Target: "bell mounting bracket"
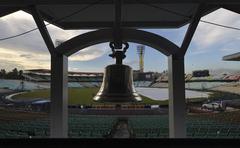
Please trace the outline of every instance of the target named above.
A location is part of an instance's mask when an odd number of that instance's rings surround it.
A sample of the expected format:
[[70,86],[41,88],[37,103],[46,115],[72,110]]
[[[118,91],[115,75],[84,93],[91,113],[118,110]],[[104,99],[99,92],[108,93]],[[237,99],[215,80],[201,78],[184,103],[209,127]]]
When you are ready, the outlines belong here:
[[110,42],[109,45],[112,51],[112,54],[109,54],[110,57],[115,58],[116,58],[116,64],[120,64],[121,66],[122,62],[122,61],[126,56],[125,54],[128,48],[129,48],[129,44],[126,42],[122,44],[126,46],[122,49],[119,49],[115,48],[114,43],[115,42]]

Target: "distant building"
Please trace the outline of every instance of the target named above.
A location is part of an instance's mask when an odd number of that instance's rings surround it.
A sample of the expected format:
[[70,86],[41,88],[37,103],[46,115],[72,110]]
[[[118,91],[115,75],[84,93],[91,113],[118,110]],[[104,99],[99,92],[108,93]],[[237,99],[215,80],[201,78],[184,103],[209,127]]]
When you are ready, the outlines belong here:
[[210,76],[209,71],[210,70],[195,70],[197,71],[193,71],[192,74],[193,77],[206,77]]
[[157,78],[156,77],[155,75],[157,75],[153,72],[141,72],[138,70],[134,70],[133,73],[133,77],[134,81],[153,81]]

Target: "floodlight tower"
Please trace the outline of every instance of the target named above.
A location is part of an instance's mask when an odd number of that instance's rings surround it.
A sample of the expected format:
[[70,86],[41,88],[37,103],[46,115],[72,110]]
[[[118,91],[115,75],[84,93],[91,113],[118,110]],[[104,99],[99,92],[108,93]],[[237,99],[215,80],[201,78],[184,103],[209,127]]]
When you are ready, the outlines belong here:
[[145,46],[143,45],[138,45],[137,48],[137,52],[139,56],[139,68],[140,72],[144,72],[144,58]]

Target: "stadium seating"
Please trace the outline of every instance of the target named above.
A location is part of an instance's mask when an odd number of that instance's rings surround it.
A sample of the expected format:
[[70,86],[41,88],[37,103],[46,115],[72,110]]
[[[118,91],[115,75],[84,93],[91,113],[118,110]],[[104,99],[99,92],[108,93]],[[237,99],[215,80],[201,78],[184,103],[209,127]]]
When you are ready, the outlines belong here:
[[80,83],[76,82],[68,82],[68,87],[75,88],[82,88],[83,87]]
[[[215,116],[210,117],[194,116],[188,116],[186,124],[187,126],[187,137],[190,138],[240,138],[240,125],[236,122],[230,120],[226,121],[222,121],[216,120]],[[102,138],[106,137],[110,134],[113,127],[116,123],[119,117],[115,116],[107,116],[87,115],[81,116],[76,114],[72,114],[69,118],[69,138]],[[49,119],[27,120],[18,120],[20,119],[8,121],[0,120],[0,138],[44,138],[49,137]],[[126,117],[128,120],[128,125],[132,132],[134,138],[169,138],[168,115],[156,115],[152,116],[142,115],[133,115]],[[221,118],[226,115],[222,113]]]
[[101,83],[99,82],[79,82],[80,84],[81,85],[86,88],[99,87],[101,86]]
[[128,119],[129,125],[133,130],[133,133],[135,133],[135,138],[167,138],[168,136],[168,116],[167,116],[161,115],[163,116],[151,116],[149,119],[149,116],[142,116],[132,117]]
[[[110,117],[105,118],[95,117],[83,117],[79,118],[79,116],[70,116],[69,121],[69,137],[74,138],[101,138],[106,135],[110,132],[114,123],[114,118]],[[29,138],[30,136],[33,138],[40,138],[49,137],[49,121],[47,120],[36,120],[34,121],[16,121],[0,122],[1,127],[0,128],[0,138]]]

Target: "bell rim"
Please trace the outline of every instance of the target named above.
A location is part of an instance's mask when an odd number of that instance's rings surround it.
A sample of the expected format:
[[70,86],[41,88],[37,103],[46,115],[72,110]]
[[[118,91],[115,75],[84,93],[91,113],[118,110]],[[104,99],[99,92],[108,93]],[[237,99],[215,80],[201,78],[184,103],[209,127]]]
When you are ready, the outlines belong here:
[[114,99],[111,95],[111,97],[101,96],[103,97],[99,96],[96,96],[92,99],[95,101],[100,102],[113,103],[117,102],[115,103],[120,102],[124,103],[131,102],[140,102],[144,99],[141,98],[143,97],[137,96],[124,97],[124,100],[123,97],[114,97]]

